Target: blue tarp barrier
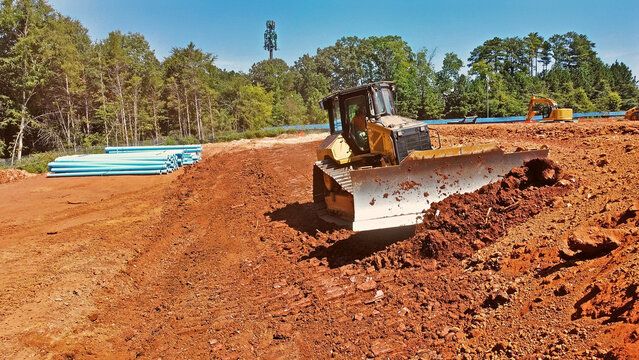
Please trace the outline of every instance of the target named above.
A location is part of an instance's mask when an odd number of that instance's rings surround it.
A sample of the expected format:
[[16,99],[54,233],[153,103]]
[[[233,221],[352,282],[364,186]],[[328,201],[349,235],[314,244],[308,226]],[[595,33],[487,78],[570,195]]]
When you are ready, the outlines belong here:
[[[330,128],[328,123],[322,124],[290,125],[286,125],[278,127],[270,127],[264,129],[266,130],[274,130],[297,131],[320,130],[329,130]],[[522,122],[525,120],[525,116],[512,116],[508,117],[477,118],[475,123],[479,124],[502,123]],[[626,113],[622,111],[616,112],[596,112],[574,113],[573,116],[574,119],[587,118],[621,117]],[[435,119],[419,120],[431,125],[445,125],[454,122],[461,122],[463,118],[455,118],[451,119]],[[541,120],[542,116],[539,115],[534,117],[535,120]],[[470,123],[470,117],[466,122]]]

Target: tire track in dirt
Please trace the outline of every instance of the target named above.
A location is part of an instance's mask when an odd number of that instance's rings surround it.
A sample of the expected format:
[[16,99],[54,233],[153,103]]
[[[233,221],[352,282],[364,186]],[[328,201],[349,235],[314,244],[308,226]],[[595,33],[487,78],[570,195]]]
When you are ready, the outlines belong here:
[[[310,162],[309,153],[291,147],[277,150],[266,159],[261,158],[267,151],[247,151],[230,155],[223,154],[210,157],[184,173],[173,187],[166,198],[164,218],[154,231],[156,240],[147,251],[134,261],[120,280],[128,285],[111,288],[104,296],[121,300],[103,303],[97,315],[98,333],[107,333],[119,328],[117,337],[111,340],[116,348],[131,356],[171,355],[182,357],[201,356],[238,351],[259,356],[265,355],[262,348],[268,347],[271,352],[294,353],[289,346],[267,346],[274,341],[272,314],[286,313],[306,305],[302,291],[289,286],[273,295],[274,283],[272,267],[287,272],[291,265],[283,259],[278,260],[260,239],[262,227],[269,226],[265,214],[279,204],[308,190],[307,177],[293,174],[302,174]],[[112,350],[105,344],[102,350],[109,354]],[[266,273],[259,269],[264,266],[270,268]],[[309,145],[296,145],[301,149]]]

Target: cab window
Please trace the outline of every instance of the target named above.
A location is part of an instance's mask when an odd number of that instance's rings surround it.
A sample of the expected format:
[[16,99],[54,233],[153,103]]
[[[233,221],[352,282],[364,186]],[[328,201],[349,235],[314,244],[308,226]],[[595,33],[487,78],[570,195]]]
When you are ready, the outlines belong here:
[[337,98],[333,100],[333,101],[331,109],[332,114],[331,119],[333,123],[333,128],[335,133],[338,133],[342,132],[342,125],[341,116],[339,108],[339,102]]
[[366,95],[359,95],[347,99],[344,101],[349,128],[351,137],[355,142],[358,147],[362,150],[368,149],[368,140],[366,130],[366,119],[368,111],[367,110],[368,104]]
[[394,115],[395,111],[393,99],[390,89],[386,88],[383,88],[375,92],[375,103],[376,107],[377,115]]

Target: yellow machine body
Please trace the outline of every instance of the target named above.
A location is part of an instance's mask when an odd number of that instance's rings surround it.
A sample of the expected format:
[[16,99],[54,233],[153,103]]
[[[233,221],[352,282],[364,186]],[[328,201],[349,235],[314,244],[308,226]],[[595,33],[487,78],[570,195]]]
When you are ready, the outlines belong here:
[[542,119],[542,121],[573,121],[573,109],[569,108],[556,108],[551,111],[550,115],[546,118]]
[[639,121],[639,107],[634,107],[626,111],[624,118],[625,120],[634,121]]
[[316,152],[317,154],[317,160],[331,159],[340,164],[344,164],[350,162],[353,155],[353,153],[350,147],[347,143],[342,134],[337,133],[330,135],[321,143]]
[[573,109],[569,108],[559,108],[557,103],[553,99],[542,97],[532,96],[529,105],[528,110],[525,121],[528,123],[533,122],[533,117],[538,114],[535,110],[535,105],[544,105],[550,107],[550,114],[546,117],[542,118],[540,122],[553,122],[557,121],[562,122],[574,122],[573,115]]

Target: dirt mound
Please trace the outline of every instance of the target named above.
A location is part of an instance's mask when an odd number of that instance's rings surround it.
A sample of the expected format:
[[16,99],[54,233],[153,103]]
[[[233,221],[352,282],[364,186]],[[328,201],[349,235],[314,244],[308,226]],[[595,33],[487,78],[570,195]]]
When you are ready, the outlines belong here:
[[506,233],[509,227],[522,223],[549,206],[557,206],[561,201],[560,197],[570,191],[572,183],[557,164],[548,159],[533,159],[521,167],[512,169],[501,181],[487,185],[472,193],[453,195],[440,202],[433,204],[425,213],[423,224],[418,226],[415,235],[408,241],[391,246],[385,254],[377,254],[371,261],[377,268],[386,267],[401,267],[413,265],[415,257],[430,258],[439,260],[449,258],[464,259],[477,250],[494,242]]
[[422,243],[421,254],[427,257],[439,258],[452,256],[459,259],[467,257],[474,251],[494,242],[506,233],[509,227],[522,223],[548,206],[552,206],[556,198],[568,192],[570,181],[562,177],[562,172],[558,165],[547,159],[535,159],[528,162],[522,167],[514,168],[501,181],[487,185],[472,193],[454,195],[434,205],[426,212],[423,224],[419,226],[414,239]]
[[0,184],[4,184],[22,180],[35,175],[23,170],[17,169],[8,169],[4,170],[0,170]]

